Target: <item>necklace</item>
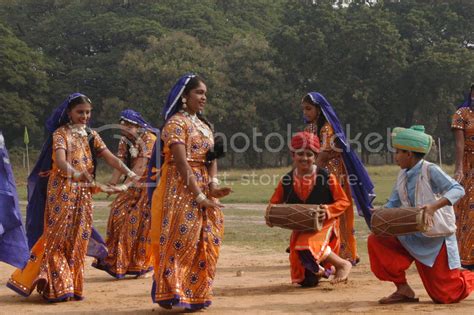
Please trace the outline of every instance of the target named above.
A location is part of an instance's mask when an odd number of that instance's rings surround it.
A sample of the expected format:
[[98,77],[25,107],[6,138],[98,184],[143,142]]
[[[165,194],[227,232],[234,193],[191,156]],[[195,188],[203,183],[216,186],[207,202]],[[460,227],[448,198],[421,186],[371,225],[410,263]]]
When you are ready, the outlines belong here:
[[135,139],[134,143],[131,143],[129,147],[129,151],[130,155],[132,158],[136,158],[138,156],[139,150],[138,148],[140,144],[141,137],[144,133],[145,131],[140,129],[139,130]]
[[87,133],[84,125],[74,125],[70,124],[68,125],[71,130],[71,132],[74,136],[75,135],[82,137],[86,137],[87,135]]
[[202,121],[198,118],[196,114],[192,115],[186,111],[182,110],[180,110],[181,113],[188,118],[189,118],[193,125],[197,130],[201,132],[202,135],[208,138],[210,138],[210,137],[212,133]]

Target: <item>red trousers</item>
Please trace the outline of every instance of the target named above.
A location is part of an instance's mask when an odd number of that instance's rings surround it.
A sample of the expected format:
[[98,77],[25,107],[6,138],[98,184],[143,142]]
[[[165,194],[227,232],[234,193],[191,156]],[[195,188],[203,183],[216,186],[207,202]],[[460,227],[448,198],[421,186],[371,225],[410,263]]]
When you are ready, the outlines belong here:
[[407,281],[405,272],[414,261],[426,291],[434,302],[446,304],[459,302],[468,296],[474,288],[474,273],[466,270],[462,271],[459,269],[450,270],[448,263],[446,244],[442,246],[433,266],[429,267],[416,260],[402,245],[396,237],[378,237],[372,234],[368,237],[368,250],[371,268],[376,277],[384,281],[390,281],[396,284],[406,284]]

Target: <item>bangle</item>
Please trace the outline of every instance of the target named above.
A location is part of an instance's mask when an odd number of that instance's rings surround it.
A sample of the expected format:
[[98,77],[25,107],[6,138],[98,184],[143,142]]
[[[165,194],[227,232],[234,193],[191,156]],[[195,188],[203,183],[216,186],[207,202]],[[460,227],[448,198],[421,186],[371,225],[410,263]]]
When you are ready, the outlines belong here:
[[207,199],[206,195],[205,194],[201,192],[201,193],[198,194],[196,198],[196,202],[199,203],[203,202],[206,198]]
[[209,183],[212,184],[214,184],[219,185],[220,183],[220,182],[217,177],[213,177],[211,178]]
[[137,177],[137,174],[130,170],[130,171],[126,173],[128,174],[126,174],[128,178],[133,178]]
[[125,184],[122,184],[117,186],[121,191],[126,191],[128,188],[129,187]]

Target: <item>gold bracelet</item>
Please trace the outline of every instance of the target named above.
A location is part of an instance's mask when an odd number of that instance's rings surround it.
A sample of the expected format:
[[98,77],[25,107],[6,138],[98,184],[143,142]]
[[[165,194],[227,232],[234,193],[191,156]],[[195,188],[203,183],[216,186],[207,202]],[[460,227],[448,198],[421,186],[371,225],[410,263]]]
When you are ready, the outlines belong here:
[[201,193],[198,194],[195,200],[196,200],[197,203],[201,203],[202,202],[206,199],[207,199],[206,195],[205,194],[201,192]]

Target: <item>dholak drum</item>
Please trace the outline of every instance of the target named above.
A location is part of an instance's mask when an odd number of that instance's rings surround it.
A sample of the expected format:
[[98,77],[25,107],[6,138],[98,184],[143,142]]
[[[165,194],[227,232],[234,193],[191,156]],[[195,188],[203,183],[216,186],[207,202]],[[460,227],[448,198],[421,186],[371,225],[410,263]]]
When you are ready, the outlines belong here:
[[371,222],[371,229],[374,234],[380,236],[395,236],[415,233],[418,232],[424,232],[428,231],[430,227],[424,224],[424,211],[418,208],[380,208],[375,210],[372,215]]
[[325,211],[325,209],[320,208],[319,205],[297,204],[273,204],[268,206],[265,217],[267,224],[272,227],[274,226],[299,231],[321,231],[323,224],[318,218],[318,214]]

